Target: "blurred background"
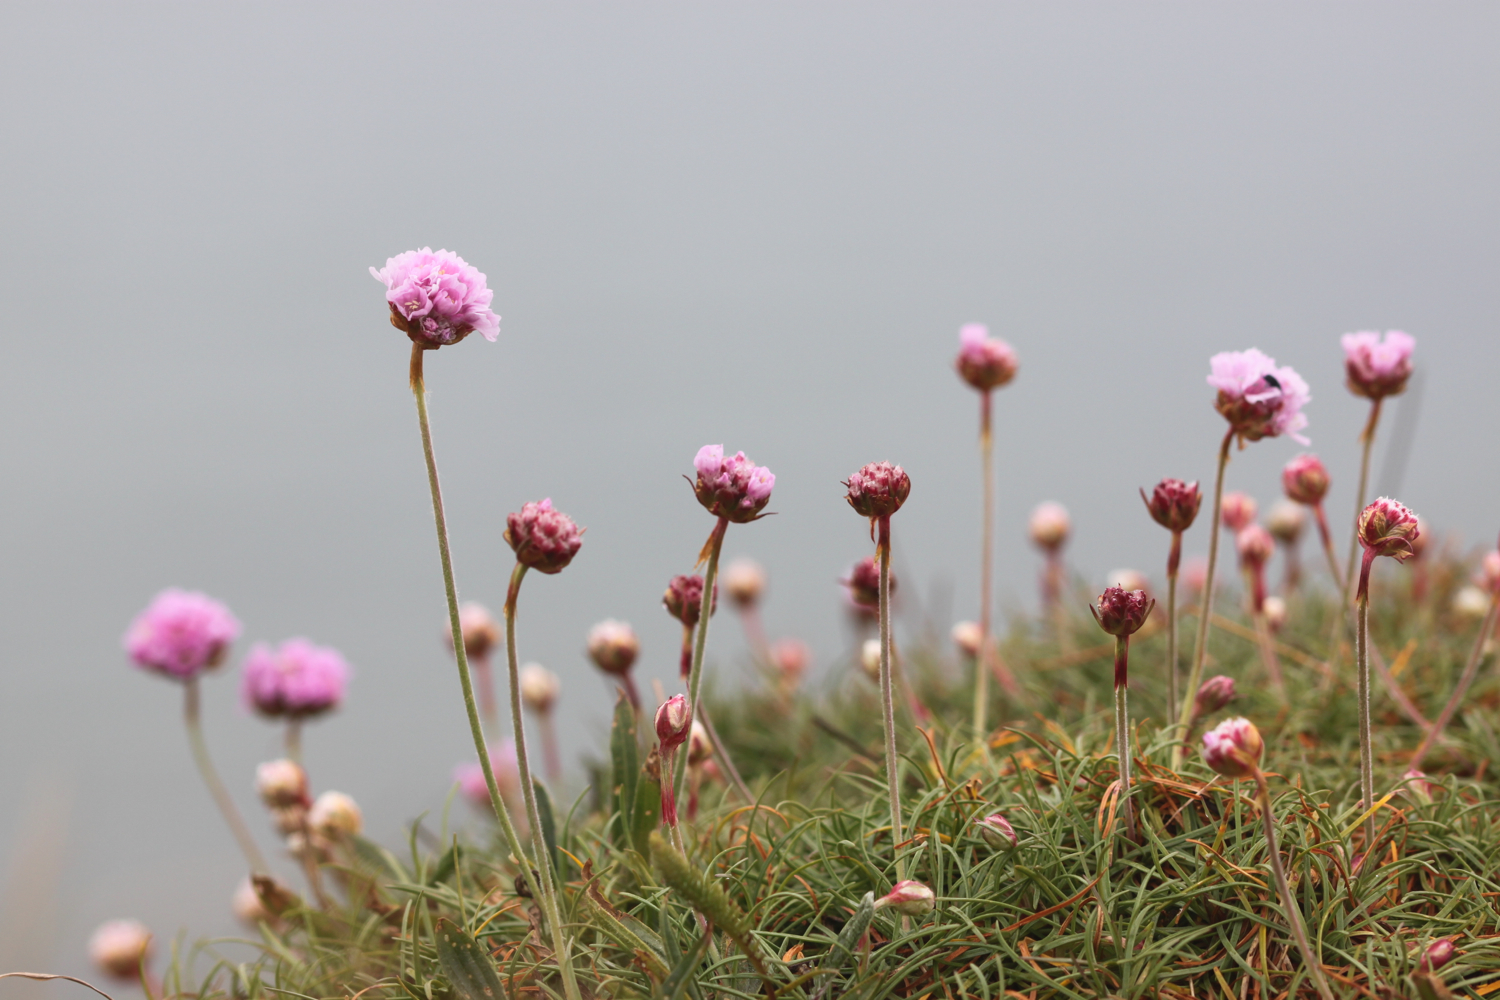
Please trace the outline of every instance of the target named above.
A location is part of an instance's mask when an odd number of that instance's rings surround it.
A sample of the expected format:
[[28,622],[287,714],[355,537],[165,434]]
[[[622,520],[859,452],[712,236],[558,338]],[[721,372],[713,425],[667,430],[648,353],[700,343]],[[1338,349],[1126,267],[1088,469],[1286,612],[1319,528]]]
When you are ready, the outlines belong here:
[[[611,694],[582,654],[587,627],[604,616],[630,620],[642,636],[641,679],[674,680],[678,628],[658,604],[669,576],[688,571],[712,524],[681,479],[706,441],[744,450],[778,475],[770,520],[730,529],[725,556],[752,555],[768,568],[767,630],[807,641],[825,679],[849,656],[838,577],[873,547],[838,482],[867,460],[902,462],[915,486],[894,528],[908,627],[977,616],[976,396],[951,371],[960,323],[984,321],[1020,353],[1021,375],[998,395],[998,601],[1005,612],[1034,606],[1039,559],[1024,535],[1030,508],[1052,498],[1074,513],[1070,566],[1094,587],[1116,566],[1161,576],[1167,537],[1143,512],[1136,490],[1166,476],[1210,479],[1222,426],[1204,379],[1212,352],[1257,346],[1301,371],[1313,388],[1308,434],[1334,474],[1330,516],[1347,525],[1364,407],[1342,387],[1341,332],[1399,327],[1418,338],[1419,387],[1388,410],[1372,488],[1394,492],[1463,547],[1492,542],[1500,525],[1496,447],[1500,239],[1500,8],[1484,4],[797,4],[10,4],[0,45],[0,281],[8,375],[1,403],[0,966],[87,974],[86,937],[106,917],[140,917],[166,940],[238,933],[228,902],[244,868],[187,755],[177,687],[128,666],[119,642],[128,621],[165,585],[202,589],[229,603],[245,629],[229,665],[205,684],[208,737],[220,768],[269,851],[272,834],[250,786],[254,764],[279,754],[279,731],[237,706],[238,667],[251,642],[301,635],[342,649],[357,670],[344,710],[309,727],[305,754],[315,787],[352,793],[375,836],[395,845],[418,814],[442,809],[454,765],[472,752],[451,661],[442,644],[443,598],[402,336],[366,268],[411,247],[449,247],[489,274],[503,333],[428,356],[428,382],[462,596],[500,607],[511,562],[503,514],[544,495],[589,528],[582,554],[561,576],[530,578],[521,599],[520,654],[558,671],[571,797],[582,790],[581,760],[603,748]],[[1236,453],[1227,480],[1270,506],[1293,442],[1273,439]],[[739,627],[721,610],[709,656],[721,684],[753,683]],[[1207,548],[1202,524],[1187,537],[1188,555]]]

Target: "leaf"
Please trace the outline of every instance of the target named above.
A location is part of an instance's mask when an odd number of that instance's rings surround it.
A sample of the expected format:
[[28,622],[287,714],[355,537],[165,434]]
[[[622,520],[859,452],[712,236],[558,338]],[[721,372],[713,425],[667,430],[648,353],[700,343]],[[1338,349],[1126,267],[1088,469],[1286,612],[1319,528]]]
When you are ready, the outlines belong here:
[[827,959],[826,965],[831,968],[839,968],[848,960],[871,925],[875,911],[875,900],[872,892],[867,892],[861,900],[857,909],[845,925]]
[[636,800],[636,785],[640,767],[636,714],[628,699],[622,694],[617,700],[611,732],[612,786],[611,806],[619,818],[614,831],[614,839],[617,846],[629,846],[634,827],[634,807]]
[[436,952],[439,965],[449,982],[454,995],[461,1000],[502,1000],[504,994],[496,968],[489,954],[462,928],[444,918],[438,921],[436,928]]
[[684,954],[663,984],[663,992],[668,1000],[678,1000],[682,995],[684,990],[695,983],[692,977],[695,969],[702,961],[712,940],[712,930],[706,929],[696,945]]
[[533,785],[543,837],[552,871],[556,875],[559,871],[560,865],[557,838],[555,815],[550,796],[541,780],[533,779]]
[[631,845],[644,856],[649,856],[649,836],[660,825],[661,797],[661,788],[658,778],[643,768],[637,781],[634,804],[634,823],[631,834]]
[[459,860],[460,846],[456,842],[441,857],[427,881],[427,885],[436,885],[442,882],[454,874]]

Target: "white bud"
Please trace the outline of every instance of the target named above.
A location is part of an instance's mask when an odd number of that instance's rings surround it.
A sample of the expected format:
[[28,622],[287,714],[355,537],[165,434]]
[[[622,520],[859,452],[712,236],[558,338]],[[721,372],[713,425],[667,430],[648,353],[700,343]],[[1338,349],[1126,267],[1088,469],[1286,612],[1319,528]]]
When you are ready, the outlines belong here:
[[314,832],[329,840],[336,840],[345,836],[361,833],[363,826],[362,813],[353,799],[344,793],[329,790],[318,797],[308,815],[308,824]]

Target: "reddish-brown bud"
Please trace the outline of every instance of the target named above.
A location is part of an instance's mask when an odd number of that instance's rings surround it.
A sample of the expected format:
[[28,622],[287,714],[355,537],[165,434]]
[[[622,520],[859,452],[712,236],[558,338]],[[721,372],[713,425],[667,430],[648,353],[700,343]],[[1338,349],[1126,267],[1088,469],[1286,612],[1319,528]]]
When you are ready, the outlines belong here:
[[1238,555],[1242,565],[1248,568],[1258,570],[1274,555],[1275,541],[1267,530],[1259,525],[1251,523],[1237,533],[1235,542]]
[[968,324],[960,329],[961,348],[955,363],[956,370],[969,385],[980,391],[988,391],[1006,384],[1013,379],[1018,369],[1018,362],[1014,351],[1004,340],[989,337],[987,328],[980,324]]
[[1287,497],[1296,502],[1308,505],[1318,505],[1329,490],[1330,480],[1326,467],[1315,454],[1305,453],[1295,457],[1284,466],[1282,473],[1282,483]]
[[[663,603],[669,614],[690,628],[696,626],[700,618],[704,581],[702,576],[695,574],[674,576],[664,592]],[[716,612],[718,588],[716,584],[710,606],[710,615]]]
[[846,500],[855,511],[863,516],[871,518],[887,517],[899,510],[909,496],[911,486],[910,479],[901,466],[882,461],[865,465],[851,476],[844,484],[848,490]]
[[1139,630],[1145,623],[1155,603],[1143,590],[1127,591],[1120,587],[1109,587],[1099,596],[1097,608],[1090,608],[1103,631],[1116,636],[1128,636]]
[[1255,521],[1258,511],[1257,502],[1247,494],[1236,491],[1224,495],[1221,502],[1221,522],[1226,529],[1236,533]]
[[[876,609],[879,603],[879,561],[873,557],[866,557],[851,567],[848,576],[838,581],[846,587],[850,601],[859,608]],[[894,572],[890,572],[888,576],[890,592],[893,596],[897,588],[897,579]]]
[[1158,483],[1149,497],[1141,489],[1141,494],[1150,514],[1157,523],[1171,531],[1180,532],[1186,531],[1194,522],[1202,502],[1202,493],[1196,480],[1190,483],[1168,477]]
[[504,538],[516,554],[519,563],[545,574],[556,574],[569,564],[581,546],[583,532],[570,517],[553,509],[550,498],[537,502],[525,503],[521,511],[509,514]]
[[1196,720],[1217,712],[1236,699],[1237,694],[1234,680],[1228,676],[1216,675],[1203,682],[1195,697],[1193,716]]

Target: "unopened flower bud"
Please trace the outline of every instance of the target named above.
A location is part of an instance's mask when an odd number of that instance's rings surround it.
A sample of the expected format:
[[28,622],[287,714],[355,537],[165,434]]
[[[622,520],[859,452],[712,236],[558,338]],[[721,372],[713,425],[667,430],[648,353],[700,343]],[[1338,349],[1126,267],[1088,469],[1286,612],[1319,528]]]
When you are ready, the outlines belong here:
[[753,607],[758,603],[766,587],[766,575],[764,569],[754,560],[747,558],[737,558],[729,563],[721,573],[721,579],[728,596],[735,606],[742,609]]
[[865,465],[851,476],[844,484],[848,491],[845,499],[854,510],[861,515],[872,519],[890,516],[900,509],[909,495],[911,486],[910,479],[901,466],[882,461]]
[[1151,585],[1146,575],[1137,570],[1126,568],[1111,570],[1105,577],[1106,587],[1116,587],[1129,591],[1139,590],[1150,595]]
[[1196,720],[1220,711],[1237,697],[1235,682],[1232,678],[1222,675],[1216,675],[1203,682],[1196,695],[1193,715]]
[[1248,719],[1237,717],[1223,721],[1213,729],[1204,734],[1202,752],[1205,763],[1219,774],[1235,779],[1251,779],[1259,773],[1259,764],[1265,748],[1259,731]]
[[256,771],[256,789],[264,804],[270,809],[284,809],[309,805],[308,782],[304,769],[291,759],[281,759],[259,764]]
[[308,815],[308,823],[313,831],[328,840],[336,840],[358,834],[363,830],[363,819],[361,811],[353,799],[346,794],[335,791],[327,791],[317,797]]
[[775,483],[775,476],[768,468],[757,466],[741,452],[725,460],[723,445],[704,445],[697,454],[694,463],[697,475],[693,485],[695,496],[710,513],[736,523],[746,523],[757,519],[769,500]]
[[1316,455],[1304,452],[1291,460],[1283,467],[1282,482],[1287,497],[1295,502],[1311,506],[1321,503],[1329,488],[1330,478],[1327,469]]
[[975,824],[983,838],[993,849],[1007,851],[1014,848],[1019,841],[1012,826],[1001,813],[996,812],[975,820]]
[[797,683],[810,665],[811,653],[807,645],[797,638],[784,638],[774,643],[770,651],[772,662],[780,673],[783,679],[792,684]]
[[1109,587],[1099,596],[1097,608],[1090,608],[1103,631],[1116,636],[1128,636],[1139,630],[1145,623],[1154,605],[1143,590],[1127,591],[1119,587]]
[[659,707],[654,720],[655,729],[663,754],[668,754],[675,750],[689,738],[692,721],[692,716],[686,697],[682,695],[677,695],[670,698]]
[[1431,802],[1435,786],[1420,769],[1412,768],[1403,773],[1404,790],[1412,797],[1423,803]]
[[707,731],[700,721],[695,718],[691,725],[688,743],[688,763],[695,766],[704,763],[712,754],[712,745],[708,738]]
[[590,658],[605,673],[618,676],[629,672],[639,653],[639,642],[633,629],[628,623],[607,618],[593,626],[588,634],[587,647]]
[[1467,585],[1458,590],[1454,596],[1452,605],[1454,613],[1467,618],[1483,618],[1488,614],[1491,598],[1489,593],[1477,586]]
[[[482,660],[487,658],[500,641],[498,624],[487,608],[476,602],[466,602],[459,607],[460,629],[467,657],[472,660]],[[443,635],[445,644],[451,651],[453,642],[451,628],[444,628]]]
[[1418,969],[1425,971],[1436,971],[1453,960],[1457,954],[1455,946],[1451,940],[1445,938],[1436,940],[1426,948],[1418,962]]
[[1286,601],[1278,595],[1265,596],[1262,607],[1262,612],[1265,616],[1268,627],[1274,632],[1278,632],[1287,622],[1289,613]]
[[[669,614],[689,628],[695,627],[700,619],[704,580],[699,574],[673,576],[664,593],[663,604]],[[710,606],[710,616],[716,611],[718,588],[716,584]]]
[[[880,573],[878,560],[872,556],[861,560],[851,567],[847,576],[838,581],[846,587],[849,599],[857,607],[869,609],[879,608],[879,579]],[[897,578],[893,571],[888,574],[889,588],[892,595],[897,591]]]
[[1246,493],[1236,491],[1224,495],[1221,502],[1221,521],[1224,527],[1232,532],[1237,533],[1255,521],[1258,513],[1258,503]]
[[923,883],[913,880],[904,880],[897,883],[890,892],[876,901],[874,906],[878,909],[888,907],[898,913],[907,916],[921,916],[935,909],[935,893]]
[[1383,340],[1379,332],[1367,331],[1342,335],[1341,341],[1346,357],[1346,385],[1354,394],[1374,400],[1402,393],[1412,372],[1411,358],[1415,343],[1414,338],[1401,331],[1392,330],[1385,333]]
[[1014,351],[1004,340],[989,337],[987,327],[980,324],[967,324],[960,329],[961,347],[955,363],[956,369],[965,382],[980,391],[988,391],[1005,385],[1013,379],[1018,369],[1018,362]]
[[557,574],[570,563],[581,547],[583,532],[571,518],[553,508],[550,497],[539,502],[529,502],[523,505],[522,510],[508,515],[504,537],[515,553],[519,563],[544,574]]
[[251,879],[247,877],[240,882],[233,895],[231,902],[231,908],[235,917],[249,927],[254,928],[263,923],[271,924],[276,922],[276,918],[265,906]]
[[1141,494],[1150,514],[1157,523],[1171,531],[1178,532],[1186,531],[1194,522],[1202,502],[1202,493],[1196,480],[1191,483],[1176,479],[1168,478],[1158,482],[1149,498],[1141,489]]
[[141,922],[133,920],[111,920],[100,925],[91,936],[88,947],[90,958],[96,967],[108,975],[121,980],[139,980],[143,964],[151,957],[153,935]]
[[975,659],[979,655],[983,639],[983,634],[978,623],[971,621],[960,621],[954,625],[951,631],[951,638],[955,646],[964,655]]
[[556,674],[537,663],[527,663],[520,668],[518,680],[522,701],[525,707],[539,715],[545,715],[550,712],[556,701],[560,690],[560,682]]
[[1375,556],[1389,556],[1403,562],[1414,554],[1413,542],[1419,533],[1417,517],[1413,512],[1398,501],[1382,497],[1367,506],[1359,516],[1357,527],[1360,543]]
[[1257,524],[1252,523],[1239,530],[1235,538],[1237,552],[1242,566],[1253,569],[1259,569],[1274,555],[1275,547],[1274,539],[1266,529]]
[[1306,524],[1306,514],[1301,506],[1287,500],[1280,500],[1272,507],[1267,517],[1267,529],[1275,540],[1287,545],[1295,544],[1299,539]]
[[1032,542],[1045,551],[1054,552],[1060,549],[1066,542],[1070,532],[1071,524],[1067,510],[1059,503],[1048,501],[1037,506],[1030,515],[1028,527]]
[[872,681],[878,681],[880,676],[881,648],[880,640],[871,638],[865,641],[861,648],[860,664],[862,669]]

